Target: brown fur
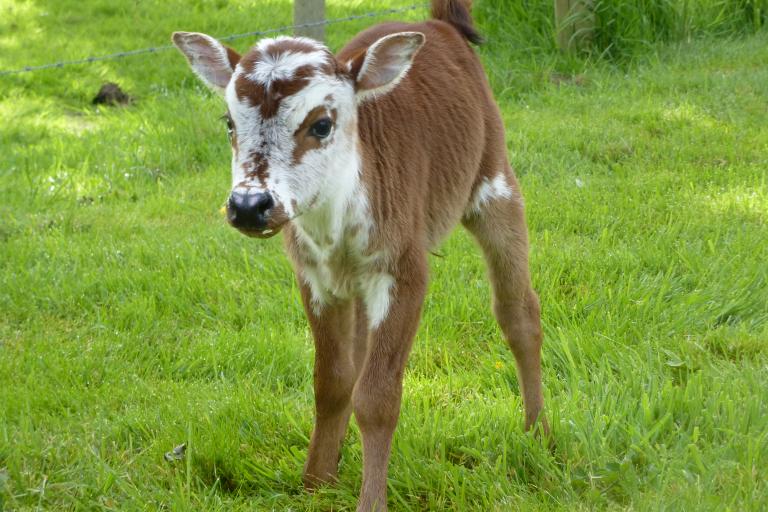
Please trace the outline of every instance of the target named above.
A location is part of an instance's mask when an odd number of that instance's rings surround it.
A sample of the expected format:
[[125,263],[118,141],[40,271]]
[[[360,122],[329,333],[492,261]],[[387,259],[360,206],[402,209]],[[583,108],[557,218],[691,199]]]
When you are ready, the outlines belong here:
[[250,178],[256,178],[262,186],[263,186],[268,176],[268,171],[269,167],[267,159],[262,154],[257,152],[254,152],[249,155],[249,161],[244,164],[246,168],[246,176]]
[[[391,92],[359,106],[358,129],[363,161],[362,175],[374,220],[370,252],[384,250],[392,256],[382,268],[396,280],[387,317],[373,332],[367,332],[364,309],[350,301],[337,302],[317,315],[309,304],[309,293],[303,285],[302,293],[316,342],[315,381],[317,417],[304,474],[308,488],[336,478],[339,453],[349,415],[353,411],[363,437],[363,480],[358,511],[385,510],[387,467],[402,394],[403,371],[417,328],[428,279],[427,253],[461,221],[477,239],[485,255],[493,287],[494,312],[517,361],[526,412],[525,428],[531,428],[538,420],[546,431],[546,421],[539,417],[543,406],[540,370],[541,334],[538,299],[532,288],[528,268],[528,243],[520,189],[507,160],[503,124],[478,58],[467,43],[476,39],[470,16],[463,3],[433,1],[433,11],[438,19],[415,24],[385,23],[360,33],[336,55],[340,64],[349,63],[348,74],[357,77],[367,48],[384,35],[407,31],[421,32],[427,39],[406,76]],[[502,174],[513,192],[512,197],[492,199],[480,212],[467,211],[468,203],[483,179]],[[290,227],[286,231],[286,245],[297,267],[310,263]],[[344,249],[336,256],[340,271],[345,270]]]
[[233,49],[227,46],[225,46],[225,50],[227,51],[227,57],[229,61],[231,68],[232,66],[233,70],[240,60],[240,55]]
[[475,184],[481,176],[502,171],[506,160],[503,130],[492,95],[477,57],[455,28],[444,22],[432,20],[420,24],[387,23],[373,27],[356,36],[336,57],[344,63],[384,35],[406,31],[425,33],[427,42],[420,51],[407,75],[390,93],[360,106],[358,122],[365,167],[363,176],[367,183],[376,225],[382,230],[380,246],[389,250],[404,243],[402,233],[410,226],[422,226],[420,244],[432,248],[460,221]]
[[432,2],[431,7],[432,18],[444,21],[454,26],[466,39],[475,44],[481,44],[483,40],[475,28],[470,14],[472,2],[471,0],[446,0],[444,1]]
[[[363,168],[360,172],[374,222],[367,253],[387,253],[374,270],[387,273],[394,279],[387,316],[371,331],[362,299],[337,299],[315,312],[307,285],[300,283],[303,301],[315,341],[314,389],[316,400],[316,419],[304,473],[307,488],[336,479],[340,449],[350,416],[353,412],[361,431],[363,447],[363,479],[358,511],[386,510],[386,479],[392,439],[399,415],[404,367],[417,329],[428,279],[427,253],[460,221],[473,234],[484,252],[493,291],[493,311],[516,358],[524,404],[526,430],[538,423],[546,432],[541,386],[540,354],[542,339],[538,298],[532,288],[528,268],[528,243],[521,192],[507,158],[503,124],[479,59],[467,42],[480,42],[469,12],[470,0],[432,0],[433,19],[422,23],[385,23],[359,33],[339,53],[328,70],[302,69],[291,81],[274,81],[269,90],[246,79],[235,83],[237,95],[260,107],[263,117],[274,116],[282,99],[305,88],[313,73],[341,74],[357,80],[368,48],[383,36],[400,32],[420,32],[427,38],[406,75],[392,91],[359,104],[357,126]],[[349,228],[331,256],[329,271],[341,280],[358,271],[348,243],[357,228]],[[511,197],[495,196],[478,210],[471,207],[473,196],[484,182],[501,175],[511,190]],[[285,226],[285,246],[298,271],[315,263],[289,222]],[[309,126],[325,112],[320,107],[311,112],[296,133],[297,149],[292,158],[299,160],[321,142],[305,135]],[[268,51],[310,51],[307,43],[284,41]],[[239,63],[249,71],[261,56],[253,50]],[[267,173],[257,153],[252,159],[253,174]]]

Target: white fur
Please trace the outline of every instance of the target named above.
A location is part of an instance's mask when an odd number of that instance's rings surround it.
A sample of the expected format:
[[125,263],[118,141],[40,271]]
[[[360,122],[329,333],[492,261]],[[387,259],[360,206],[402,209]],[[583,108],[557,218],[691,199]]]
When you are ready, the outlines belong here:
[[328,275],[321,275],[321,270],[313,266],[305,265],[301,269],[301,277],[305,283],[310,287],[311,295],[311,303],[315,314],[319,314],[324,306],[330,301],[331,295],[326,284],[328,281]]
[[247,100],[241,101],[237,96],[235,85],[236,80],[244,73],[242,67],[238,64],[235,69],[233,76],[225,91],[225,98],[229,107],[229,111],[235,123],[238,151],[233,157],[232,164],[232,187],[242,184],[257,185],[253,183],[246,183],[245,176],[249,169],[247,168],[249,155],[257,148],[261,140],[260,134],[253,128],[261,128],[262,122],[260,111],[258,106],[250,104]]
[[270,82],[276,80],[287,80],[291,79],[298,68],[308,65],[317,68],[328,63],[328,55],[326,51],[319,50],[308,53],[304,52],[283,52],[278,54],[276,58],[270,53],[265,53],[262,60],[258,63],[254,70],[246,76],[249,80],[269,86]]
[[[350,178],[329,180],[329,190],[336,188],[337,196],[318,199],[323,202],[293,221],[300,248],[312,263],[304,262],[301,266],[305,283],[311,288],[313,307],[318,314],[332,298],[349,299],[359,294],[374,264],[380,261],[381,255],[366,256],[372,223],[366,193],[359,177],[359,158],[352,158],[354,163],[346,172],[354,171]],[[332,258],[344,254],[350,261],[343,269],[332,265]],[[345,174],[342,167],[340,175]]]
[[[283,119],[282,123],[287,127],[285,149],[281,148],[270,158],[270,177],[267,184],[287,201],[295,200],[300,213],[305,214],[311,205],[312,210],[318,210],[318,217],[326,217],[330,225],[323,227],[330,230],[331,238],[339,237],[341,210],[360,185],[359,173],[361,165],[357,149],[357,131],[346,129],[349,125],[356,126],[356,111],[354,107],[354,92],[350,83],[334,78],[320,76],[312,79],[311,83],[296,95],[286,98],[281,105],[279,116]],[[322,147],[305,153],[300,163],[292,162],[295,141],[293,135],[308,113],[319,105],[325,107],[328,112],[335,110],[337,114],[335,126]]]
[[507,182],[504,172],[497,174],[491,181],[486,177],[483,178],[476,190],[470,203],[467,214],[476,214],[481,213],[484,206],[496,199],[512,199],[514,192]]
[[347,88],[343,82],[337,79],[324,76],[318,76],[312,78],[309,84],[296,95],[286,98],[285,102],[287,107],[285,112],[288,124],[292,126],[298,127],[308,112],[318,106],[325,106],[327,109],[338,108],[340,102],[338,97],[333,101],[325,100],[329,96],[335,96],[340,92],[343,97],[349,96],[352,92],[351,88]]
[[370,329],[376,329],[386,317],[389,311],[391,296],[391,289],[394,284],[394,280],[391,275],[384,273],[378,273],[367,276],[361,283],[361,287],[364,301],[366,305],[366,311]]
[[257,43],[256,48],[258,51],[263,52],[276,43],[289,40],[299,42],[313,47],[317,50],[326,48],[323,44],[313,39],[305,37],[299,37],[282,35],[274,38],[266,38],[262,39]]

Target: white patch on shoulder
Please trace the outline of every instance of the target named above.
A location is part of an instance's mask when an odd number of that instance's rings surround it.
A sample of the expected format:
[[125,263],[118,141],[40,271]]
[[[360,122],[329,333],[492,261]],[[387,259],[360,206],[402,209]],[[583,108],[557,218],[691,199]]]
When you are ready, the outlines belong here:
[[510,199],[514,196],[514,191],[508,184],[504,173],[500,173],[490,180],[486,177],[483,178],[476,190],[465,213],[466,215],[481,213],[483,207],[494,199]]
[[361,280],[360,285],[362,296],[366,306],[366,311],[370,329],[376,329],[388,314],[391,301],[391,289],[394,284],[394,280],[391,275],[384,273],[379,273],[366,276]]

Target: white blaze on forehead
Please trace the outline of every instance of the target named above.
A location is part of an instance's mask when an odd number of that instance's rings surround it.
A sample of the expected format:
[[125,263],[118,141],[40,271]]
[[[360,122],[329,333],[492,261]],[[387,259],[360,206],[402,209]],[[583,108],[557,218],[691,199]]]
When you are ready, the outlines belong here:
[[[329,52],[325,47],[310,39],[304,38],[296,38],[283,37],[275,39],[268,39],[261,41],[256,48],[261,54],[260,60],[256,62],[254,69],[249,73],[245,75],[248,79],[258,83],[268,85],[275,80],[291,80],[299,68],[306,66],[310,66],[317,69],[329,63]],[[277,45],[282,41],[296,41],[311,46],[315,50],[307,52],[289,50],[283,51],[271,47]]]
[[483,207],[494,199],[511,199],[513,196],[513,190],[507,182],[504,172],[498,174],[491,180],[484,176],[475,192],[472,199],[467,213],[480,213]]

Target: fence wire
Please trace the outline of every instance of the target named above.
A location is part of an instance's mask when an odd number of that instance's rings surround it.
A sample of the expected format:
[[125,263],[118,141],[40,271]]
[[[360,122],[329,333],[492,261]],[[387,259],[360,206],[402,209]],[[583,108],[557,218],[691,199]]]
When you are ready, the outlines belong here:
[[[387,15],[402,13],[421,8],[428,4],[416,4],[406,7],[388,9],[356,15],[286,26],[219,37],[218,40],[225,42],[248,37],[261,36],[277,33],[291,31],[298,29],[324,25],[328,25],[362,19],[379,17]],[[11,75],[69,66],[123,58],[133,56],[160,52],[174,48],[175,45],[165,45],[121,52],[99,56],[93,56],[80,59],[63,61],[40,65],[23,67],[11,70],[0,70],[0,76]]]

